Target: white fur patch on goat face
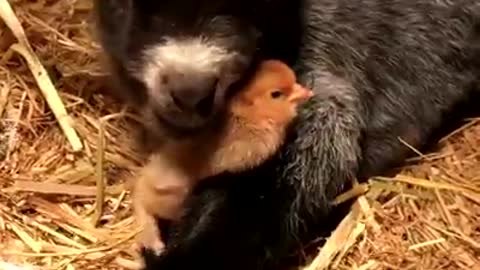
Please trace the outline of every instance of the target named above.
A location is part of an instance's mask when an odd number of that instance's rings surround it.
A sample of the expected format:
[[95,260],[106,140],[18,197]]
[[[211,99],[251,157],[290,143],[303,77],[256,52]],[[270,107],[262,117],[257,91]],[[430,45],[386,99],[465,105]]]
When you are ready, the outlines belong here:
[[158,85],[159,80],[159,76],[167,76],[174,73],[193,74],[220,75],[223,66],[227,65],[236,54],[216,45],[215,43],[205,38],[199,37],[191,38],[169,38],[163,43],[146,48],[143,53],[141,61],[139,68],[134,73],[137,78],[145,83],[149,91],[155,91]]

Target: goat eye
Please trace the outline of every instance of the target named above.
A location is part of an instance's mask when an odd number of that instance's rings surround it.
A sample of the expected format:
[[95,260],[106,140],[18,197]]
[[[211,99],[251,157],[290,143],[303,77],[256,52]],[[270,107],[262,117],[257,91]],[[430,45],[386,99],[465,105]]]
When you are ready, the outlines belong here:
[[271,92],[271,97],[274,98],[279,98],[282,94],[282,92],[278,90]]

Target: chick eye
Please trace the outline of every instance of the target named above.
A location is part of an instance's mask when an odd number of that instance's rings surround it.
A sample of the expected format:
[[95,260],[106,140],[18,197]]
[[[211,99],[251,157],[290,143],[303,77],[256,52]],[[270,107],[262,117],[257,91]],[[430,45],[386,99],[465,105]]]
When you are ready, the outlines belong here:
[[279,98],[282,94],[282,92],[278,90],[271,92],[271,97],[274,98]]

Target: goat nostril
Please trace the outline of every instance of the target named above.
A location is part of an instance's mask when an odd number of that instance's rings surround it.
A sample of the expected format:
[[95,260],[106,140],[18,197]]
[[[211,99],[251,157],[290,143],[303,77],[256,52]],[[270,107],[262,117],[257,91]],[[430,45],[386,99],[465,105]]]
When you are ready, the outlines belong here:
[[196,106],[196,110],[200,115],[204,117],[208,116],[212,112],[214,105],[215,94],[215,90],[212,90],[207,96],[200,100]]
[[178,98],[175,94],[175,92],[171,92],[170,95],[174,103],[177,107],[181,109],[185,109],[185,103],[184,105],[180,98]]
[[171,89],[170,94],[172,103],[179,109],[185,112],[193,113],[205,118],[209,116],[212,112],[215,106],[215,102],[218,80],[219,79],[213,78],[210,80],[205,80],[200,83],[196,85],[191,85],[178,87]]
[[187,111],[194,112],[198,114],[203,117],[206,117],[211,114],[214,106],[215,90],[208,91],[208,95],[198,99],[191,95],[182,95],[185,93],[178,93],[174,91],[170,93],[171,98],[176,107],[177,107],[181,110]]
[[219,78],[213,78],[210,82],[206,89],[208,90],[208,94],[197,103],[195,107],[196,110],[201,116],[206,117],[211,114],[213,109],[215,105],[214,106],[215,97],[217,89],[219,82]]

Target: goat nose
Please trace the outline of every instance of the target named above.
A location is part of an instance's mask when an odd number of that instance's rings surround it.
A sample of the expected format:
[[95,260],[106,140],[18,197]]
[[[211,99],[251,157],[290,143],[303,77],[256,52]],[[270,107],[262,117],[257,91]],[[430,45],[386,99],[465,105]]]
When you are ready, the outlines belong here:
[[212,111],[214,106],[215,92],[216,92],[215,87],[211,87],[207,88],[194,88],[180,89],[176,89],[170,92],[170,94],[176,106],[181,110],[196,113],[204,117],[210,115]]

